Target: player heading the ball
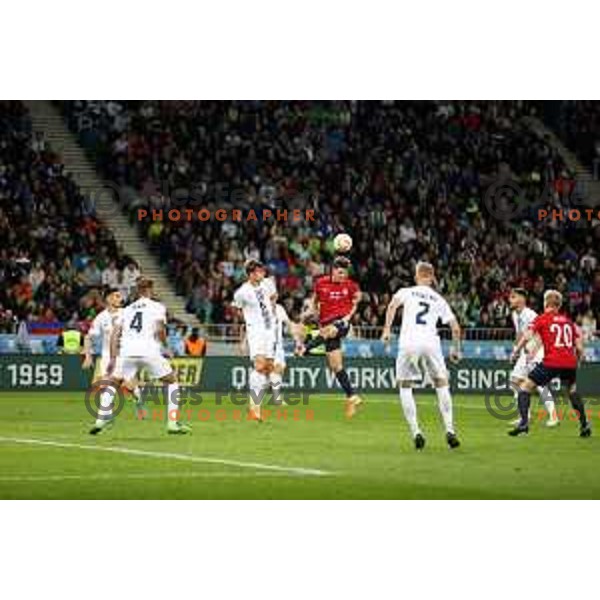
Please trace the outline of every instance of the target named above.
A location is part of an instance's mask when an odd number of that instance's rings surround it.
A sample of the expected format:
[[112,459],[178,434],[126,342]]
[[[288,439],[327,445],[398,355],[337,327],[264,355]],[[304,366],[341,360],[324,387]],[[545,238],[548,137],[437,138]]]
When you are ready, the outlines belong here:
[[319,334],[302,344],[297,345],[297,354],[302,355],[319,346],[324,346],[328,365],[346,395],[345,414],[347,418],[352,418],[363,401],[355,392],[343,363],[342,340],[350,331],[350,322],[356,311],[362,294],[357,283],[349,277],[350,260],[343,256],[339,256],[334,259],[330,274],[319,277],[315,282],[312,296],[309,300],[308,307],[303,316],[303,321],[312,318],[318,313],[319,329]]

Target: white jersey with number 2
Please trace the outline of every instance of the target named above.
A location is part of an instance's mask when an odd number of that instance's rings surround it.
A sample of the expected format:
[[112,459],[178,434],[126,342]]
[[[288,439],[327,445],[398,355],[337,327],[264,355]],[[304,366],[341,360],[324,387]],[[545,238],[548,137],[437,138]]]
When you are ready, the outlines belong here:
[[400,346],[424,346],[434,343],[439,343],[439,337],[437,328],[438,320],[447,325],[456,318],[447,302],[440,294],[430,287],[417,285],[399,290],[394,297],[403,308],[402,322],[399,340]]
[[161,344],[157,336],[160,325],[166,324],[166,307],[161,303],[148,298],[141,298],[124,308],[122,315],[122,330],[120,355],[124,357],[144,357],[161,355]]

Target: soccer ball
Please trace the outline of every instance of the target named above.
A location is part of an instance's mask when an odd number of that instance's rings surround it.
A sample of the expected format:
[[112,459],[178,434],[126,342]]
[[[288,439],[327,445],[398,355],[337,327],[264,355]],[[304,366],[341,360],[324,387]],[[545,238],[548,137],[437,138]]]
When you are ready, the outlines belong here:
[[352,247],[353,243],[352,238],[347,233],[341,233],[336,235],[333,241],[333,245],[336,252],[345,253],[350,251]]

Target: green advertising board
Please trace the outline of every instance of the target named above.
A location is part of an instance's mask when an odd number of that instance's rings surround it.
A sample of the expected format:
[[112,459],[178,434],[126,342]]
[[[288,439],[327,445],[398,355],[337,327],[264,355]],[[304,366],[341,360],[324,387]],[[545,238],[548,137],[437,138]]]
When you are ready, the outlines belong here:
[[[42,355],[0,355],[0,390],[84,390],[89,386],[94,372],[82,370],[80,356]],[[205,391],[247,388],[250,362],[242,357],[209,357],[203,358],[182,357],[171,360],[182,385],[197,387]],[[451,386],[454,392],[465,393],[495,390],[507,390],[511,366],[509,362],[471,359],[449,367]],[[318,357],[290,358],[284,378],[284,385],[288,390],[323,392],[340,390],[335,377],[327,368],[324,358]],[[346,368],[353,384],[361,393],[385,393],[395,388],[395,362],[392,358],[346,359]],[[580,392],[594,397],[600,395],[600,363],[585,363],[580,369],[578,380]],[[417,387],[427,387],[426,383],[421,382]]]

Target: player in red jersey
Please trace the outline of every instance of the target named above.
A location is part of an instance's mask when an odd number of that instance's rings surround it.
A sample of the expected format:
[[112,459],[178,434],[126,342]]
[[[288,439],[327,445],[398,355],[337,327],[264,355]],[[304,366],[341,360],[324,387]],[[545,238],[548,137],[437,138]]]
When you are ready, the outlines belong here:
[[521,337],[513,352],[514,360],[532,337],[537,335],[544,347],[544,361],[537,365],[520,385],[518,396],[518,404],[521,420],[515,428],[508,433],[511,437],[529,433],[529,417],[530,395],[537,386],[546,386],[552,379],[559,378],[567,388],[571,405],[578,412],[580,423],[580,437],[587,437],[591,436],[591,429],[585,412],[584,401],[576,389],[577,364],[583,353],[583,344],[581,334],[569,317],[559,312],[562,304],[562,294],[555,290],[548,290],[544,295],[544,312],[533,321],[525,335]]
[[346,406],[345,413],[347,418],[352,418],[362,401],[353,388],[348,375],[343,366],[343,356],[341,348],[341,340],[348,334],[350,327],[350,321],[355,313],[361,296],[359,285],[348,276],[348,272],[351,262],[343,256],[339,256],[334,259],[331,274],[319,277],[315,283],[308,313],[317,313],[319,317],[319,335],[310,339],[306,344],[298,347],[298,354],[303,354],[313,348],[324,345],[328,364],[346,395]]

